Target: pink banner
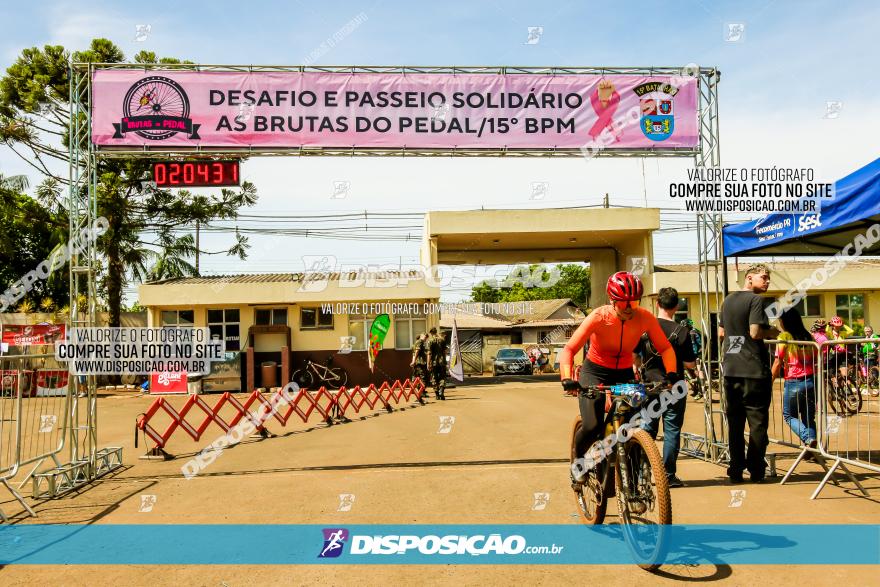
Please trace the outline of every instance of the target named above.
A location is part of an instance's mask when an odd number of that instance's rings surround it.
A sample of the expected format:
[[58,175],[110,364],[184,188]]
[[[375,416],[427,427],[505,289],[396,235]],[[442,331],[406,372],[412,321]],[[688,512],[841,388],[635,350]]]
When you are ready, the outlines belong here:
[[640,149],[695,148],[698,143],[697,104],[697,79],[688,76],[580,75],[393,74],[298,72],[260,72],[256,73],[137,70],[99,70],[94,73],[92,136],[98,146],[203,147],[272,147],[276,148],[327,147],[441,149],[470,148],[507,149]]

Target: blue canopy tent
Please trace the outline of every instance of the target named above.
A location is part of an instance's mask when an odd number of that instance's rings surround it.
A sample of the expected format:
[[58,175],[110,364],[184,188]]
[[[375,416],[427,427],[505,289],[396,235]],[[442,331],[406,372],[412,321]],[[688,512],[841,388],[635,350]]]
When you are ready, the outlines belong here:
[[[722,234],[724,257],[745,256],[830,256],[835,254],[870,226],[880,221],[880,157],[862,168],[835,182],[833,199],[822,200],[819,212],[812,214],[775,213],[758,220],[724,226]],[[880,255],[880,241],[862,253],[868,255]]]

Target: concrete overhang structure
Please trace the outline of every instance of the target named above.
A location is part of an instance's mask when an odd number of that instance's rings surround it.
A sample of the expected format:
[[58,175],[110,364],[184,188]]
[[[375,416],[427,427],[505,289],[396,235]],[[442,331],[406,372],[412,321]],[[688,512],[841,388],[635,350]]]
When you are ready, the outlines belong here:
[[634,260],[639,260],[643,278],[649,278],[653,267],[652,232],[660,227],[660,210],[653,208],[581,208],[575,209],[483,210],[463,211],[434,211],[426,213],[421,258],[423,265],[450,264],[496,265],[501,264],[578,262],[590,262],[593,281],[590,302],[591,308],[605,303],[604,282],[615,271],[633,269]]

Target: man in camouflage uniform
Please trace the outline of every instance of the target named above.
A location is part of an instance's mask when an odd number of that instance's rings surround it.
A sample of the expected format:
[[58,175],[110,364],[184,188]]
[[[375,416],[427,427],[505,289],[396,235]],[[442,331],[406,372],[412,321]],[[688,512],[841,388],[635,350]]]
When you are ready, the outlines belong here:
[[445,390],[447,374],[447,361],[446,357],[447,349],[447,344],[445,338],[437,332],[437,328],[430,328],[427,344],[428,349],[427,356],[427,363],[430,370],[431,380],[434,387],[435,397],[441,400],[445,400]]
[[413,378],[419,377],[425,386],[430,385],[430,376],[427,365],[427,345],[428,333],[421,333],[416,339],[412,347],[412,359],[410,365],[412,369],[412,374]]

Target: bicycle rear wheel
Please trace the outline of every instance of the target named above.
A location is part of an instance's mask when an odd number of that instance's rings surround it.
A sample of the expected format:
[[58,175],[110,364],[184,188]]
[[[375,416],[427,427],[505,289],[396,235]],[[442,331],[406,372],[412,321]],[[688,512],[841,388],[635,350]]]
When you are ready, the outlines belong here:
[[[624,446],[625,460],[615,467],[618,500],[625,539],[638,564],[642,569],[653,571],[660,568],[665,551],[668,528],[672,521],[672,505],[666,473],[660,454],[654,441],[645,430],[635,430]],[[626,488],[621,478],[620,467],[625,467],[630,485]]]
[[292,379],[301,389],[310,389],[313,387],[314,379],[312,374],[306,367],[293,372]]
[[855,415],[861,410],[863,402],[859,386],[855,385],[849,378],[844,378],[844,383],[842,389],[842,405],[846,412],[851,415]]
[[[589,525],[598,525],[603,523],[607,509],[606,488],[602,485],[607,485],[611,478],[606,474],[606,484],[602,483],[600,465],[589,470],[583,484],[572,484],[578,511],[582,522]],[[572,428],[570,454],[570,460],[572,464],[581,455],[577,455],[575,439],[582,424],[581,418],[577,417]]]

